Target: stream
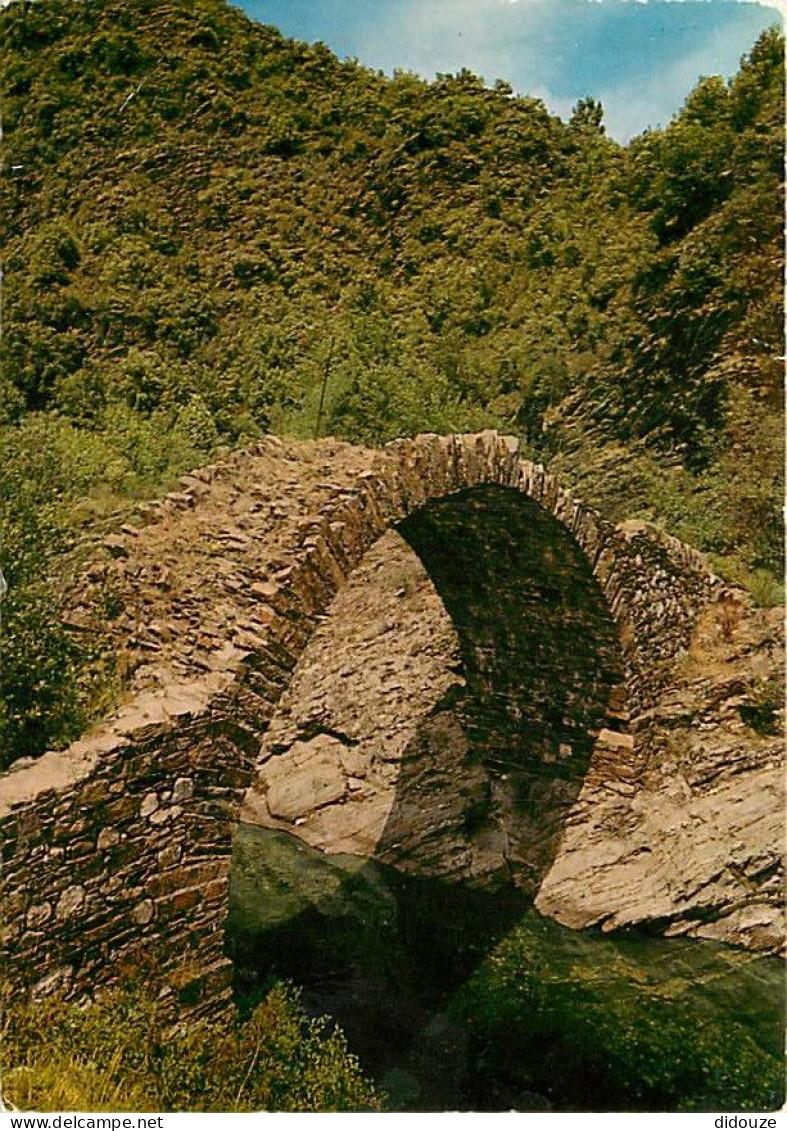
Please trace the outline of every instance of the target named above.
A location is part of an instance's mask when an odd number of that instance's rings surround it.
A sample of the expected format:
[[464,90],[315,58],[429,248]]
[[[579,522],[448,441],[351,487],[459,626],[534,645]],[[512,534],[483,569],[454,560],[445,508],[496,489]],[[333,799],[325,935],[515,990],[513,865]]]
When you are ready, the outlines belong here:
[[234,842],[227,937],[236,972],[235,995],[242,1010],[252,1008],[276,979],[299,985],[303,1005],[311,1015],[328,1015],[340,1025],[363,1068],[385,1093],[389,1111],[566,1111],[771,1111],[783,1103],[784,966],[781,960],[703,941],[569,930],[539,915],[513,886],[490,890],[414,876],[353,856],[326,856],[283,833],[241,824]]

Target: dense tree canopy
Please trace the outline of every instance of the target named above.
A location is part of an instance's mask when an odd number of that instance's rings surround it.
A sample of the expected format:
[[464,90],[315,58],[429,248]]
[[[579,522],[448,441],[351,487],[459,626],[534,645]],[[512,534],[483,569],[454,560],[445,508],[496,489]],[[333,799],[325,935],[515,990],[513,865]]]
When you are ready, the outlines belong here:
[[96,0],[90,4],[14,3],[0,11],[5,161],[1,190],[5,253],[4,323],[0,357],[0,562],[11,585],[6,612],[0,736],[6,759],[66,740],[106,701],[108,673],[96,660],[101,641],[76,640],[58,621],[58,601],[80,539],[121,512],[126,500],[160,492],[180,471],[269,430],[378,443],[400,434],[496,426],[518,433],[531,449],[613,514],[651,517],[709,552],[718,568],[772,600],[781,568],[783,43],[775,29],[763,34],[731,82],[704,77],[670,125],[621,147],[604,135],[602,106],[588,96],[564,124],[535,99],[514,97],[505,82],[489,88],[467,70],[426,82],[406,72],[387,78],[253,23],[220,0]]

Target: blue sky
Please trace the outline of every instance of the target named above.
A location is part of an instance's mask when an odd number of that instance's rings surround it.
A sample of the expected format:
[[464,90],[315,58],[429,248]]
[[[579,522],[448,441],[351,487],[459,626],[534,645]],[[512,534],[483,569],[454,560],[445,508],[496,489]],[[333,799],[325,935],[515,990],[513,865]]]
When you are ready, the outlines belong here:
[[322,41],[342,57],[353,56],[370,67],[390,72],[397,67],[432,78],[436,72],[454,72],[466,66],[487,80],[507,79],[518,93],[542,97],[551,110],[566,118],[577,99],[589,94],[602,99],[608,133],[622,142],[645,128],[667,123],[700,75],[719,74],[730,77],[763,28],[784,21],[775,0],[769,5],[748,0],[239,0],[234,1],[254,19],[277,26],[286,35],[312,42]]

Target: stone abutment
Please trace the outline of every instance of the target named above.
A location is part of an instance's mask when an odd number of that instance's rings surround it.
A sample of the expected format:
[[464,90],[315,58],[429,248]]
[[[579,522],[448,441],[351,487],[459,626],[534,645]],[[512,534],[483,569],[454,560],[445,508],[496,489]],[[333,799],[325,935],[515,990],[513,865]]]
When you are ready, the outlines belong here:
[[[285,444],[273,438],[183,479],[182,490],[140,510],[138,523],[107,539],[89,566],[73,603],[72,620],[88,623],[102,594],[113,594],[115,644],[129,673],[124,703],[113,717],[68,749],[16,767],[0,779],[2,977],[13,990],[41,995],[60,989],[79,999],[137,969],[154,969],[193,1015],[216,1008],[230,993],[224,934],[232,836],[243,804],[273,827],[288,827],[323,850],[365,837],[364,850],[402,867],[478,881],[505,869],[550,913],[570,923],[626,921],[616,892],[598,893],[590,911],[567,887],[556,855],[591,776],[631,793],[646,773],[667,697],[701,623],[716,609],[742,606],[743,598],[715,578],[695,551],[644,523],[611,524],[566,491],[544,469],[521,458],[511,438],[486,434],[401,440],[377,452],[337,443]],[[420,749],[391,764],[354,826],[349,782],[370,783],[355,743],[323,731],[282,736],[271,723],[301,657],[336,596],[369,550],[393,529],[416,551],[454,627],[457,666]],[[664,879],[656,868],[665,928],[704,931],[755,905],[779,908],[769,862],[777,847],[741,848],[743,877],[703,904],[702,881]],[[418,826],[434,792],[445,790],[445,821]],[[320,841],[319,822],[335,801],[346,811]],[[774,751],[759,748],[751,772],[771,773]],[[764,934],[742,940],[773,949],[773,914]]]

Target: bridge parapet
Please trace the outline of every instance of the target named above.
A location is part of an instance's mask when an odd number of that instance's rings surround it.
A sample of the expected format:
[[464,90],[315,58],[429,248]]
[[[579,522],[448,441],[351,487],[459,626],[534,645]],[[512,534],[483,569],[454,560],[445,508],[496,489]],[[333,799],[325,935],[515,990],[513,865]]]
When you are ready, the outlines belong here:
[[129,670],[125,703],[114,716],[77,744],[0,776],[0,826],[3,977],[16,988],[43,994],[62,987],[77,998],[116,978],[126,964],[181,968],[187,955],[195,964],[192,978],[175,989],[194,1011],[211,1008],[228,994],[223,934],[231,838],[242,795],[252,780],[258,744],[303,649],[345,579],[380,535],[431,500],[491,483],[524,493],[553,515],[582,548],[615,619],[626,662],[632,729],[642,734],[703,609],[726,592],[695,551],[642,522],[615,526],[563,489],[543,467],[520,458],[515,440],[490,432],[466,436],[423,436],[395,442],[376,452],[339,443],[285,444],[273,438],[183,478],[181,491],[140,509],[140,526],[111,537],[89,567],[73,616],[90,621],[92,600],[111,589],[121,610],[115,625],[117,648]]

